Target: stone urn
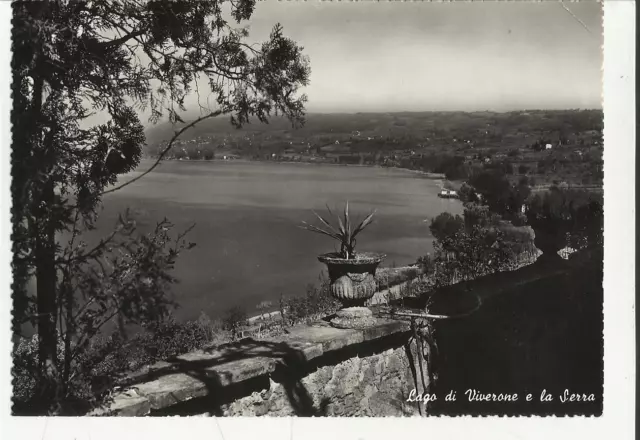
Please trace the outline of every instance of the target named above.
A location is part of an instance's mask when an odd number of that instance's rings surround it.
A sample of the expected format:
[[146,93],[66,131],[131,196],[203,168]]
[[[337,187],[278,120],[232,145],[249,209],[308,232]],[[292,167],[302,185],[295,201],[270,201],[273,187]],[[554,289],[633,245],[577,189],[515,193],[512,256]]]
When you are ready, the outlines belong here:
[[372,314],[370,310],[364,306],[366,301],[374,295],[377,289],[375,274],[377,267],[387,255],[370,253],[359,253],[352,259],[346,259],[335,253],[319,255],[318,260],[327,265],[330,282],[330,291],[342,304],[344,308],[337,312],[336,317],[330,322],[333,326],[341,328],[363,328],[369,326],[373,321]]

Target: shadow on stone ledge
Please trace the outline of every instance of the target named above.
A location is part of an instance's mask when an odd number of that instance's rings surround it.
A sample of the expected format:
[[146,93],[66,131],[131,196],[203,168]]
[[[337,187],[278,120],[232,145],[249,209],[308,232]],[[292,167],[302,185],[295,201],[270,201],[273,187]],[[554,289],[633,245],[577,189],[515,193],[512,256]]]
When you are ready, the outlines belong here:
[[[209,415],[216,416],[239,415],[281,415],[314,416],[338,415],[348,411],[369,413],[369,410],[360,411],[359,404],[383,405],[382,398],[396,399],[397,389],[389,384],[405,384],[402,365],[398,364],[397,353],[407,341],[408,324],[376,317],[376,327],[360,330],[334,328],[322,321],[290,328],[287,335],[276,338],[255,340],[249,338],[215,348],[188,353],[153,365],[130,377],[130,388],[118,402],[119,415]],[[370,386],[374,377],[390,379],[381,386]]]
[[[205,389],[195,391],[193,397],[185,401],[185,396],[166,396],[167,399],[175,398],[176,403],[155,401],[156,405],[164,408],[150,412],[152,416],[207,414],[214,416],[223,416],[226,405],[238,399],[270,388],[269,372],[283,386],[290,404],[298,416],[323,416],[328,402],[323,402],[319,409],[314,406],[312,398],[295,374],[290,372],[303,370],[306,360],[303,352],[291,348],[285,344],[248,338],[213,350],[205,350],[171,359],[165,369],[155,370],[144,378],[149,382],[178,373],[185,374],[201,383]],[[225,365],[225,371],[216,371],[216,367]],[[284,370],[290,374],[276,374]],[[256,377],[243,378],[256,373]],[[146,394],[153,402],[152,395]],[[210,357],[215,353],[215,358]]]

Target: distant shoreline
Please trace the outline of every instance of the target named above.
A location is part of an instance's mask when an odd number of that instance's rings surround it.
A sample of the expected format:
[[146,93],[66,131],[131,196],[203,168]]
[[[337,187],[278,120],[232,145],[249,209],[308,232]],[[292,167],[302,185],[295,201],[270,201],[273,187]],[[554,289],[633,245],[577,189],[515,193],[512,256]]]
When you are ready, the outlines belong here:
[[[444,173],[435,173],[398,167],[386,167],[381,165],[359,164],[345,164],[325,162],[303,161],[289,161],[267,160],[255,160],[243,158],[238,159],[224,160],[208,160],[198,159],[192,160],[188,159],[184,160],[178,159],[163,159],[160,163],[165,161],[170,162],[199,163],[263,163],[283,165],[306,166],[323,166],[368,168],[387,169],[398,170],[424,176],[426,179],[433,180],[440,190],[447,189],[453,189],[458,190],[463,181],[456,181],[446,180]],[[142,160],[147,160],[153,162],[155,159],[147,157]],[[133,172],[144,172],[136,170]]]
[[[316,161],[289,161],[267,160],[257,160],[242,158],[239,159],[223,160],[213,159],[215,160],[208,160],[198,159],[192,160],[188,159],[184,160],[178,159],[164,159],[159,163],[166,162],[205,163],[267,163],[292,165],[307,166],[311,165],[322,166],[347,167],[372,168],[399,170],[422,175],[430,179],[446,181],[444,173],[435,173],[399,167],[387,167],[375,164],[374,165],[366,164],[345,164]],[[142,159],[153,162],[157,159],[146,157]]]
[[[399,167],[386,167],[381,165],[359,164],[345,164],[325,162],[301,161],[255,160],[242,158],[241,159],[223,160],[209,160],[195,159],[197,160],[163,159],[161,163],[165,161],[170,162],[201,163],[264,163],[284,165],[303,166],[309,166],[313,165],[318,166],[349,167],[367,168],[390,169],[422,175],[428,179],[436,181],[440,189],[450,189],[459,190],[464,181],[462,180],[448,180],[443,173],[435,173]],[[604,187],[597,185],[570,185],[575,189],[582,189],[594,192],[602,192]],[[548,190],[555,185],[551,184],[540,184],[531,187],[532,192],[540,192]],[[146,157],[142,159],[152,162],[156,159]],[[136,170],[133,172],[143,172],[143,170]]]

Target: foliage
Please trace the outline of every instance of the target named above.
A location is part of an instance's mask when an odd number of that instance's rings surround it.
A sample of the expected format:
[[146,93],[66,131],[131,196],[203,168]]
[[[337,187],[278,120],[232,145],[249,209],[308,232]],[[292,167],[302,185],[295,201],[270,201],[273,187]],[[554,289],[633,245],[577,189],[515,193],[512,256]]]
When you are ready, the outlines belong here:
[[427,275],[423,277],[423,290],[426,292],[436,288],[472,279],[498,271],[509,270],[518,265],[524,258],[525,262],[535,250],[530,233],[523,228],[515,227],[484,205],[466,202],[463,217],[444,213],[435,218],[439,221],[432,223],[432,233],[436,238],[434,245],[434,254],[421,257],[418,261]]
[[189,156],[188,155],[186,151],[182,149],[178,149],[173,153],[173,157],[176,159],[181,160],[185,159]]
[[[57,413],[67,415],[82,415],[99,403],[108,400],[110,391],[116,386],[126,382],[127,374],[147,365],[208,346],[221,336],[221,329],[219,324],[203,314],[196,320],[182,323],[177,322],[170,316],[153,329],[138,333],[129,340],[123,340],[117,332],[107,337],[101,336],[94,338],[82,353],[77,362],[75,373],[70,383],[70,394],[61,400]],[[38,335],[28,339],[22,338],[14,349],[13,355],[15,364],[13,372],[14,384],[14,413],[21,415],[38,414],[48,411],[51,399],[40,394],[43,388],[39,383],[38,366]],[[62,362],[64,356],[64,342],[59,337],[58,354]]]
[[396,285],[418,278],[422,273],[420,268],[416,266],[411,266],[407,267],[399,267],[401,268],[390,267],[378,268],[375,273],[374,277],[379,290],[384,290]]
[[256,309],[262,311],[269,309],[269,308],[273,307],[273,303],[271,301],[265,300],[256,305]]
[[465,163],[465,158],[461,156],[447,156],[434,170],[435,172],[444,174],[446,179],[453,180],[458,180],[466,178],[468,175],[468,168]]
[[467,182],[463,182],[458,191],[458,196],[463,204],[472,203],[476,203],[479,201],[476,193],[473,187],[470,186]]
[[243,307],[239,306],[235,306],[228,310],[225,315],[223,319],[223,328],[231,332],[232,338],[236,340],[240,333],[242,326],[246,324],[247,320],[247,312]]
[[482,171],[471,175],[468,181],[469,185],[473,187],[482,197],[482,202],[486,203],[493,212],[500,213],[505,212],[507,208],[506,201],[509,195],[510,188],[510,184],[505,175],[497,171]]
[[279,306],[283,322],[287,325],[292,325],[329,315],[337,310],[341,307],[340,303],[330,295],[328,281],[323,279],[319,287],[311,284],[307,286],[306,295],[302,297],[295,297],[287,298],[281,296]]
[[[273,118],[268,125],[253,126],[240,130],[234,130],[215,119],[204,122],[183,135],[204,143],[233,145],[234,150],[239,156],[256,160],[283,160],[284,145],[311,145],[308,150],[295,151],[295,160],[305,162],[332,162],[359,163],[361,156],[364,164],[412,169],[432,173],[444,173],[448,178],[464,181],[477,169],[501,171],[513,182],[517,182],[515,174],[521,164],[530,167],[528,175],[535,176],[541,184],[549,183],[554,179],[576,185],[602,186],[602,110],[569,110],[561,111],[508,112],[504,113],[482,112],[460,113],[440,112],[353,114],[348,115],[316,114],[308,116],[304,130],[289,131],[285,118]],[[150,139],[149,154],[158,155],[153,143],[170,137],[176,129],[167,123],[148,133]],[[561,142],[561,147],[550,150],[534,151],[529,148],[533,134],[555,145]],[[548,157],[556,158],[549,170],[537,170],[536,162]],[[398,118],[407,121],[402,131],[393,128]],[[336,141],[340,141],[339,152],[326,156],[334,147]],[[499,133],[486,129],[488,123]],[[509,138],[508,142],[498,141],[499,137]],[[565,144],[562,137],[568,137],[569,144]],[[516,148],[520,156],[512,156]],[[387,131],[391,134],[385,136],[380,134]]]
[[[343,218],[336,214],[337,222],[337,227],[333,226],[324,218],[314,211],[314,213],[326,228],[326,230],[304,222],[301,228],[314,232],[326,235],[338,241],[341,245],[340,256],[345,259],[352,259],[356,257],[355,248],[357,235],[372,223],[375,211],[372,212],[353,228],[349,213],[349,204],[347,200],[345,205]],[[330,215],[334,215],[333,214],[327,205],[327,209]]]
[[435,276],[435,283],[436,287],[448,285],[461,281],[471,280],[504,269],[510,261],[511,255],[500,230],[487,228],[480,225],[475,225],[469,230],[461,230],[450,236],[445,237],[434,244],[434,251],[437,257],[433,261],[433,269]]
[[[15,344],[12,355],[14,363],[12,373],[14,413],[27,415],[47,413],[50,408],[52,398],[45,393],[54,387],[42,383],[42,379],[39,373],[38,351],[39,341],[38,334],[30,338],[20,338],[19,342]],[[69,398],[64,399],[68,402],[78,394],[86,395],[86,387],[77,387],[75,381],[70,388]],[[57,349],[57,358],[59,362],[64,362],[64,345],[58,337]]]
[[526,214],[528,222],[537,233],[553,234],[564,241],[557,246],[568,245],[576,249],[601,246],[603,242],[603,210],[601,196],[596,194],[581,190],[563,189],[553,187],[548,191],[531,197],[527,205],[527,210]]
[[464,219],[458,215],[453,215],[447,212],[443,212],[436,217],[432,219],[429,228],[433,236],[437,240],[439,240],[452,235],[464,228]]
[[[156,323],[169,315],[170,308],[176,306],[167,294],[171,285],[177,281],[170,273],[180,253],[193,245],[184,239],[186,232],[178,235],[175,239],[169,235],[172,226],[166,219],[157,224],[154,230],[147,234],[137,234],[133,220],[126,216],[120,218],[119,225],[111,235],[90,248],[84,242],[74,243],[74,237],[61,254],[66,263],[62,268],[58,286],[60,295],[55,305],[58,327],[53,336],[58,352],[50,374],[43,374],[39,365],[32,365],[30,372],[37,387],[38,408],[53,412],[64,412],[73,411],[68,406],[81,399],[77,394],[76,385],[87,373],[87,353],[95,353],[95,340],[103,328],[112,324],[116,319],[121,335],[126,326],[134,325],[152,329]],[[41,358],[39,353],[31,361],[39,363]],[[14,367],[20,370],[20,361],[16,359]],[[30,342],[41,344],[40,336]],[[103,358],[107,353],[102,353],[97,359]]]
[[[536,241],[534,245],[530,231],[519,226],[519,222],[507,222],[498,214],[492,211],[489,206],[466,202],[464,217],[460,219],[449,214],[441,214],[433,224],[432,232],[436,237],[433,256],[424,256],[419,261],[427,275],[424,279],[431,282],[434,288],[472,279],[498,271],[509,270],[531,259],[538,252],[535,245],[542,245],[537,241],[538,235],[547,234],[563,243],[556,244],[558,248],[568,245],[576,249],[589,247],[598,248],[602,246],[603,217],[602,212],[602,205],[597,195],[586,191],[564,190],[555,187],[545,193],[537,194],[529,199],[525,215],[512,216],[512,221],[524,216],[535,232]],[[520,185],[526,185],[527,181],[522,181]]]
[[479,198],[473,195],[466,197],[471,201],[487,205],[490,210],[508,219],[521,213],[521,208],[529,196],[531,191],[529,187],[527,179],[520,179],[517,184],[513,185],[502,171],[491,170],[491,171],[482,170],[469,176],[468,184],[482,197]]
[[464,212],[463,214],[465,229],[469,230],[474,226],[479,226],[487,228],[496,228],[500,227],[503,218],[497,213],[491,211],[487,206],[473,203],[468,203],[464,205]]
[[202,157],[201,151],[194,149],[187,151],[187,157],[191,160],[200,160]]
[[212,160],[215,158],[215,154],[214,150],[210,147],[205,147],[203,150],[202,158],[205,160]]
[[[150,341],[146,341],[145,350],[153,360],[158,359],[168,359],[174,356],[201,348],[212,340],[212,329],[207,323],[200,320],[181,323],[176,322],[174,319],[167,319],[153,330],[153,339]],[[150,362],[148,361],[137,365],[144,365]]]
[[[227,114],[232,125],[240,127],[254,117],[265,123],[273,115],[283,115],[295,125],[304,123],[304,97],[298,90],[309,82],[309,65],[299,46],[284,36],[280,25],[275,25],[267,41],[260,45],[247,45],[248,30],[234,27],[252,17],[255,0],[205,2],[193,0],[140,2],[99,0],[54,2],[13,2],[12,52],[13,136],[12,169],[13,329],[16,333],[26,321],[37,327],[39,384],[47,384],[43,406],[62,401],[73,394],[71,383],[78,359],[109,318],[145,325],[162,317],[170,303],[166,298],[166,286],[174,281],[168,274],[179,251],[187,246],[184,242],[170,248],[166,222],[150,236],[117,240],[133,228],[125,222],[95,249],[88,250],[79,240],[84,231],[93,229],[103,195],[123,186],[113,188],[119,177],[137,167],[146,138],[137,111],[146,110],[154,123],[166,115],[171,123],[184,125],[160,152],[156,165],[169,150],[178,136],[201,120]],[[178,113],[186,110],[183,103],[199,79],[206,81],[216,107],[186,125]],[[64,246],[57,244],[56,236],[67,231],[73,238]],[[58,337],[64,341],[64,360],[57,358]],[[34,296],[25,286],[34,277],[38,288]],[[88,118],[96,114],[103,116],[97,124]]]
[[484,164],[483,169],[486,171],[492,172],[498,175],[509,175],[513,174],[513,167],[511,163],[507,160],[496,160],[491,162]]

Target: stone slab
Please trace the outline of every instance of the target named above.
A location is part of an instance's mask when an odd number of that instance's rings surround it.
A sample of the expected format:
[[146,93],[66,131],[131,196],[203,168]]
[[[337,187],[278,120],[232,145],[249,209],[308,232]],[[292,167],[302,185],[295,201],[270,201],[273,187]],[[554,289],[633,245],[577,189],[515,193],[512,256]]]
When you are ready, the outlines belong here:
[[209,387],[205,381],[184,373],[176,373],[162,376],[155,380],[136,385],[135,388],[140,395],[147,398],[152,409],[161,409],[194,398],[207,396],[209,392]]
[[354,329],[340,329],[334,328],[325,322],[304,326],[297,326],[291,329],[288,335],[290,339],[312,343],[317,343],[322,345],[323,352],[335,350],[351,345],[360,343],[364,341],[363,331]]
[[399,333],[405,332],[410,330],[410,323],[406,321],[395,320],[383,318],[376,318],[376,325],[363,329],[363,340],[368,341]]
[[205,374],[209,377],[217,378],[218,385],[225,386],[244,381],[253,378],[269,374],[274,371],[278,363],[278,359],[274,358],[257,357],[241,359],[205,368]]
[[111,416],[134,417],[147,415],[150,411],[150,403],[147,398],[139,395],[134,391],[127,391],[116,395],[110,403],[108,408],[99,408],[88,414],[91,416]]
[[272,343],[277,347],[278,352],[285,356],[279,358],[279,361],[285,361],[292,356],[295,360],[302,361],[309,361],[323,355],[324,351],[321,343],[318,343],[301,340],[292,339],[288,337],[285,339],[281,338],[267,338],[263,340]]

